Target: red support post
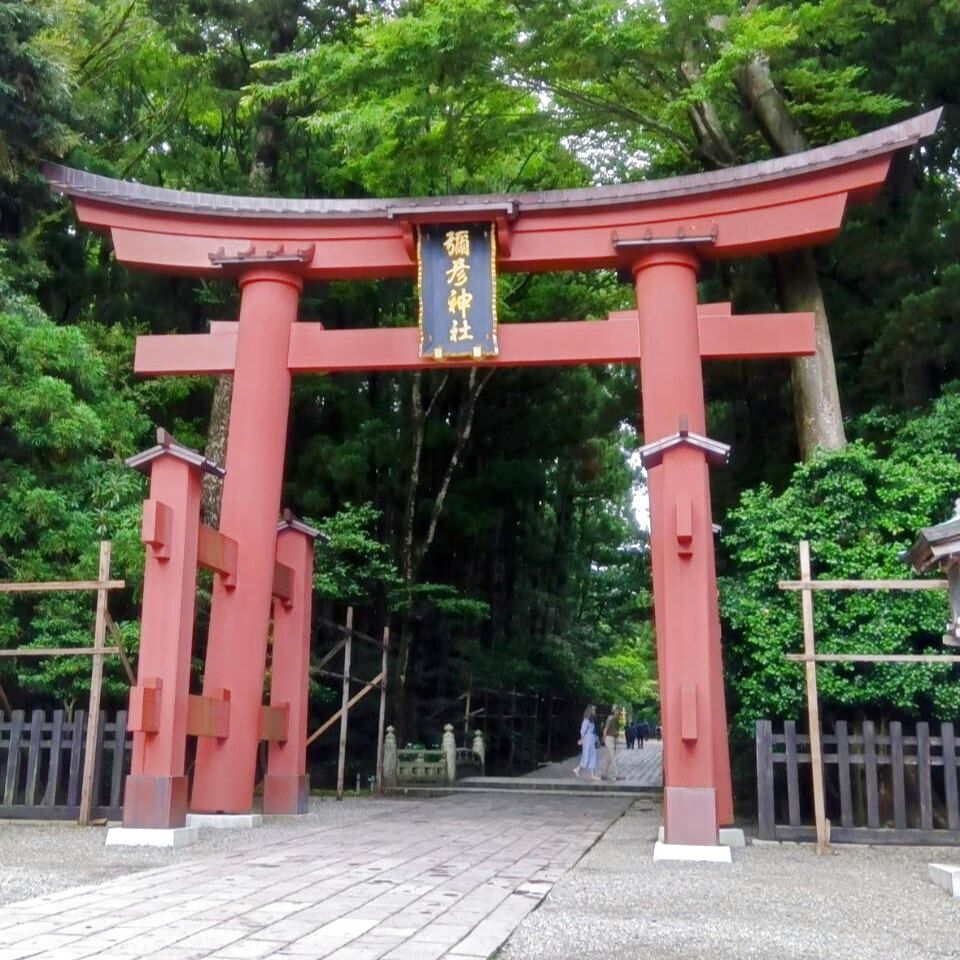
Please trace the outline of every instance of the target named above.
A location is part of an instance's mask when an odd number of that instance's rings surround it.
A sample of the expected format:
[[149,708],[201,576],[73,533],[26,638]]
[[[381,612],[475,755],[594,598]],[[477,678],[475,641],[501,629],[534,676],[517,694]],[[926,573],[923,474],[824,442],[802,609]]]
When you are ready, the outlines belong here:
[[158,446],[130,459],[127,464],[150,472],[150,492],[143,509],[142,536],[146,549],[137,685],[131,689],[128,728],[134,733],[131,772],[126,781],[123,820],[124,827],[151,828],[183,827],[187,808],[187,780],[184,767],[186,745],[197,560],[201,473],[219,470],[198,453],[176,445],[162,430]]
[[[729,770],[708,468],[704,451],[690,445],[668,449],[648,474],[656,629],[664,743],[664,813],[667,844],[717,844],[719,824],[732,818],[732,797]],[[641,385],[645,445],[677,433],[683,417],[690,432],[705,434],[705,414],[697,310],[697,256],[681,249],[645,252],[633,265],[640,327]]]
[[268,814],[304,814],[308,810],[309,778],[306,772],[306,751],[313,570],[313,542],[318,532],[287,515],[278,528],[276,559],[293,571],[293,590],[290,599],[277,598],[274,602],[272,661],[270,687],[270,706],[278,710],[286,708],[286,727],[284,740],[271,740],[268,750],[268,762],[263,791],[263,813]]
[[266,651],[273,590],[276,549],[276,519],[279,512],[289,410],[291,382],[288,360],[291,327],[296,319],[302,280],[297,274],[281,268],[257,267],[248,269],[240,279],[241,298],[224,489],[221,510],[220,532],[237,543],[235,586],[228,586],[220,577],[214,584],[203,693],[225,689],[231,692],[230,734],[222,740],[204,738],[199,744],[190,808],[197,812],[243,813],[251,810],[263,694]]

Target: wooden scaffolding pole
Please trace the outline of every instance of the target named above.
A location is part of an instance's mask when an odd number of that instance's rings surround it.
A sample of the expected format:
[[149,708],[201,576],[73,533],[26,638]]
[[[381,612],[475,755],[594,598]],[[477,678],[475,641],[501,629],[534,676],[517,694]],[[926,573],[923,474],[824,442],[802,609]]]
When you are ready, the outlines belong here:
[[390,634],[389,626],[385,626],[383,632],[381,677],[380,682],[380,696],[377,743],[376,764],[376,788],[379,795],[383,795],[383,761],[387,688],[388,678],[388,658]]
[[350,677],[352,646],[353,607],[349,606],[347,611],[346,626],[347,631],[344,649],[344,666],[342,686],[342,697],[340,721],[340,731],[336,793],[336,799],[341,802],[343,798],[348,718],[350,703]]
[[96,750],[98,740],[105,646],[108,591],[110,587],[109,578],[111,554],[111,541],[101,541],[97,595],[91,675],[91,683],[80,806],[78,822],[84,826],[89,825],[95,790]]

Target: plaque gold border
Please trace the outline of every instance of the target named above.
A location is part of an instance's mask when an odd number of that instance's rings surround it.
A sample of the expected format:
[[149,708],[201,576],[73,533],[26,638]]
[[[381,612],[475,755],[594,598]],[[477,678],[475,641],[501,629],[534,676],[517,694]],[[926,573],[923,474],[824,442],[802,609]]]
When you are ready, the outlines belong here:
[[[492,323],[491,332],[493,352],[480,355],[480,359],[495,358],[499,356],[499,333],[497,269],[497,234],[495,221],[488,221],[482,224],[489,229],[491,296],[491,315]],[[418,355],[420,359],[432,359],[425,356],[423,349],[425,337],[424,330],[422,239],[423,225],[417,223],[417,241],[416,245],[417,267],[418,331]],[[448,360],[452,362],[473,361],[479,359],[468,355],[434,358],[442,362]],[[442,224],[429,224],[429,226],[438,226]]]

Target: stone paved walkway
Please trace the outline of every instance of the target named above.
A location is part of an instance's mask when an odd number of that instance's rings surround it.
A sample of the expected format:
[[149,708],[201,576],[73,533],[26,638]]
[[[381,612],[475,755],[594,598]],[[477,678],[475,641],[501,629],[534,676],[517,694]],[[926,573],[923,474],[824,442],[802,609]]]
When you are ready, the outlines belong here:
[[0,960],[80,960],[84,957],[236,960],[283,957],[340,960],[434,960],[441,957],[477,960],[491,956],[521,921],[632,802],[629,798],[464,795],[431,801],[403,802],[353,828],[311,829],[292,837],[209,858],[175,865],[7,905],[0,914]]
[[[662,787],[662,742],[654,740],[647,740],[643,749],[626,750],[624,739],[620,739],[617,750],[617,761],[625,782],[650,787]],[[527,775],[524,779],[561,780],[568,780],[573,784],[580,782],[572,775],[572,770],[579,760],[579,754],[563,761],[546,765]],[[606,748],[601,748],[598,755],[598,769],[602,770]]]

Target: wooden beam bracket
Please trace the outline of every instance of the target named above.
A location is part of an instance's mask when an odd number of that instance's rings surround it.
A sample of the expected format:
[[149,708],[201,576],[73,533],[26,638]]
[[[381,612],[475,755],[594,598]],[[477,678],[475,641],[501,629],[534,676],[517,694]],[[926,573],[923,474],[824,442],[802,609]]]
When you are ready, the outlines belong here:
[[189,699],[187,723],[187,735],[216,737],[221,740],[229,735],[230,703],[230,690],[220,689],[212,696],[191,695]]
[[155,733],[159,731],[160,725],[162,678],[145,678],[141,684],[131,687],[130,694],[127,728],[130,732]]
[[699,739],[697,708],[697,687],[692,684],[681,684],[679,692],[681,723],[681,739],[686,742],[695,742]]
[[199,529],[198,546],[198,565],[221,576],[225,587],[233,589],[236,585],[236,576],[238,552],[238,545],[235,540],[206,525],[201,525]]
[[681,556],[691,556],[693,552],[693,514],[692,503],[689,497],[683,497],[676,502],[676,529],[677,553]]
[[293,606],[295,594],[295,585],[296,579],[294,570],[289,566],[277,561],[274,568],[273,591],[273,597],[280,600],[285,607],[289,608]]
[[276,705],[261,705],[259,740],[266,741],[286,742],[288,738],[289,718],[289,705],[285,703]]
[[154,557],[160,560],[168,560],[170,556],[170,541],[172,522],[172,510],[167,504],[155,499],[148,499],[143,502],[141,529],[141,541],[150,547]]

